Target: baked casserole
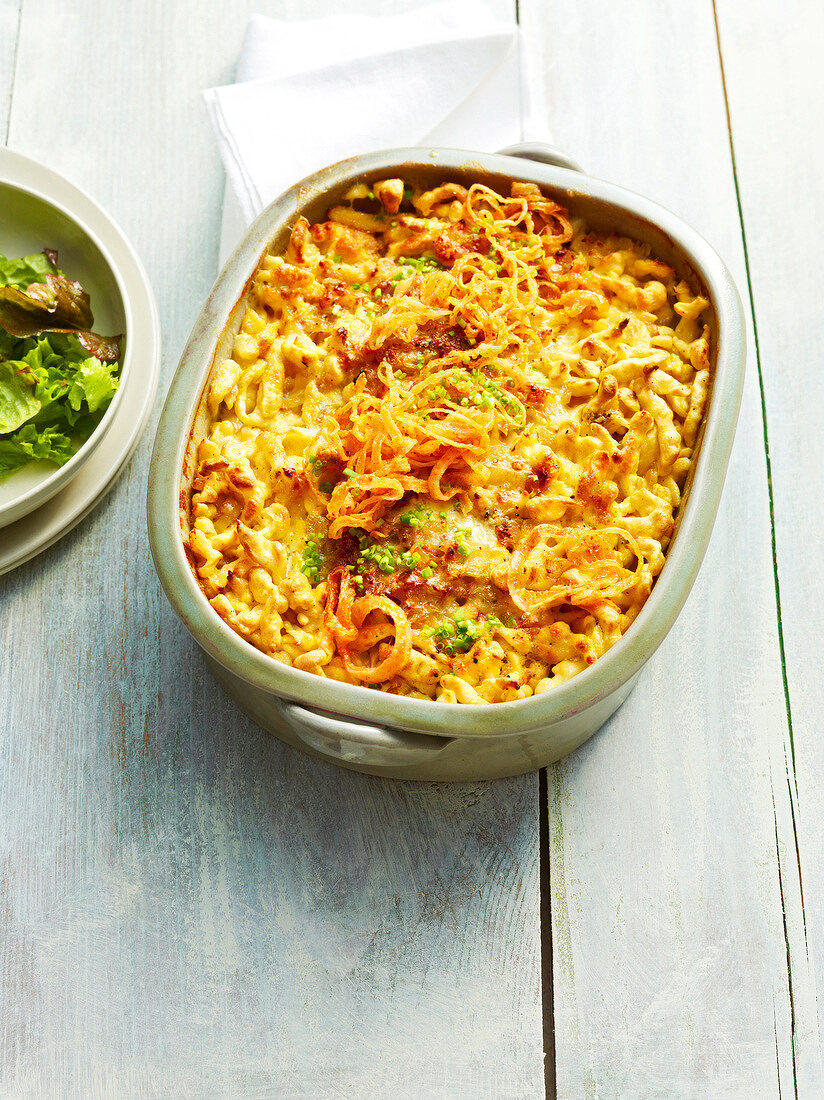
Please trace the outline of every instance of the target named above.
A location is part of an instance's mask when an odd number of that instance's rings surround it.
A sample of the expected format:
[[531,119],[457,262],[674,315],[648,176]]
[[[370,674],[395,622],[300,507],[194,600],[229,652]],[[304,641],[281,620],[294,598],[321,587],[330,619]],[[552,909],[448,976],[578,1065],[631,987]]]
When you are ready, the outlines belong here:
[[277,661],[339,681],[441,702],[498,703],[542,693],[592,664],[627,632],[661,571],[704,410],[710,377],[709,302],[686,280],[632,239],[594,234],[533,183],[513,182],[507,197],[483,185],[448,182],[426,191],[387,179],[355,185],[321,223],[296,220],[285,255],[265,255],[253,278],[232,356],[217,363],[208,391],[209,430],[199,445],[192,489],[189,543],[200,586],[227,625]]

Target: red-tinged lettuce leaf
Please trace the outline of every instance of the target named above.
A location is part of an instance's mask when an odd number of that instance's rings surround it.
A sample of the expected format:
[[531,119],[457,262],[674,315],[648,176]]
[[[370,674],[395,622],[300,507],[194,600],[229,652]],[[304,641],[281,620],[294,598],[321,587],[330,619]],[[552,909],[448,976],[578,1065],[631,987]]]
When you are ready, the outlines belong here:
[[107,337],[88,331],[77,331],[75,334],[78,341],[92,356],[104,362],[115,363],[120,357],[120,345],[121,335]]
[[41,331],[85,331],[91,329],[93,318],[89,296],[79,283],[67,279],[59,274],[47,273],[44,282],[30,284],[24,291],[12,286],[0,287],[0,325],[12,335],[18,338],[32,336]]
[[28,294],[44,304],[48,310],[61,324],[81,330],[91,329],[94,319],[90,304],[90,296],[80,283],[69,279],[60,273],[47,273],[43,283],[30,284],[27,290]]
[[[120,336],[105,337],[89,330],[93,320],[88,294],[79,283],[67,279],[60,274],[47,273],[43,283],[31,283],[24,290],[14,286],[0,287],[0,326],[13,337],[24,338],[48,332],[75,334],[82,346],[92,355],[105,362],[116,362],[120,355]],[[56,262],[56,253],[46,251],[50,262]]]
[[21,337],[31,336],[42,330],[43,325],[49,323],[51,318],[43,306],[24,291],[14,286],[0,287],[0,325],[12,336]]

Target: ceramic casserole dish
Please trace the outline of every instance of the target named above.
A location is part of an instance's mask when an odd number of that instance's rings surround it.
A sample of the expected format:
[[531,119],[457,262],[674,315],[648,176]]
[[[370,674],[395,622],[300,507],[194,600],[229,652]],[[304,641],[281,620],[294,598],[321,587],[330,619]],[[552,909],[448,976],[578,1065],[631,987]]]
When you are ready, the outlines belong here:
[[[210,668],[234,700],[254,721],[291,745],[344,766],[377,775],[428,780],[469,780],[495,778],[537,769],[568,754],[594,733],[627,697],[643,666],[665,637],[685,601],[705,553],[721,494],[739,407],[745,364],[745,331],[740,300],[725,265],[701,237],[673,214],[633,193],[583,174],[563,155],[544,146],[518,146],[496,156],[452,150],[398,149],[360,156],[322,170],[289,190],[258,217],[226,264],[196,322],[169,391],[156,436],[149,481],[148,516],[151,545],[158,574],[171,604],[204,652]],[[713,352],[711,389],[704,421],[665,565],[640,615],[620,641],[590,667],[545,693],[517,701],[472,706],[409,698],[327,679],[277,662],[242,639],[217,615],[199,586],[186,552],[190,494],[197,447],[207,430],[206,395],[214,365],[228,353],[243,317],[247,289],[265,251],[284,252],[296,215],[316,221],[356,182],[370,182],[397,175],[427,188],[450,179],[467,184],[478,181],[500,190],[514,179],[535,182],[596,231],[620,233],[651,245],[653,254],[696,282],[710,302]]]

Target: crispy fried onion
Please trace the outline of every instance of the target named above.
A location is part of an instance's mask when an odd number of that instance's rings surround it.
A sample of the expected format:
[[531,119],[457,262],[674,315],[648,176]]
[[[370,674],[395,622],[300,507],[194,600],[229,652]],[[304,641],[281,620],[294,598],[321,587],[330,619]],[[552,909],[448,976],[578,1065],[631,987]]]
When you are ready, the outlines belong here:
[[[529,377],[502,357],[525,348],[539,355],[544,337],[534,326],[533,311],[549,297],[546,288],[557,281],[558,249],[572,238],[572,228],[564,208],[544,196],[536,185],[515,183],[506,200],[481,185],[473,185],[463,199],[462,225],[467,240],[482,242],[476,249],[462,249],[448,269],[415,274],[397,284],[373,324],[367,347],[379,363],[369,382],[364,371],[350,385],[343,405],[322,415],[317,452],[338,459],[346,473],[327,499],[312,489],[317,501],[326,507],[330,538],[340,538],[348,528],[360,528],[380,539],[380,522],[388,509],[408,492],[423,493],[438,501],[453,499],[484,480],[486,460],[493,443],[525,424],[524,401],[532,386]],[[568,297],[583,294],[577,272],[570,272]],[[398,368],[399,359],[415,372],[411,380]],[[421,365],[420,347],[425,347],[430,360]],[[398,246],[409,252],[409,240]],[[495,379],[480,373],[492,369]]]
[[596,530],[583,525],[564,527],[553,524],[542,524],[528,532],[521,540],[512,555],[507,580],[510,595],[517,606],[526,613],[531,614],[566,602],[592,611],[606,600],[616,600],[642,580],[641,571],[645,559],[637,542],[631,534],[615,526]]
[[[359,527],[380,537],[378,525],[387,508],[409,492],[429,495],[433,500],[448,501],[479,477],[479,467],[489,451],[490,433],[502,415],[492,404],[483,416],[474,415],[460,405],[460,392],[446,390],[452,371],[432,372],[409,388],[389,367],[381,367],[379,373],[385,389],[379,396],[367,391],[363,374],[354,382],[352,395],[332,421],[323,425],[318,448],[339,456],[349,474],[336,485],[327,504],[330,538],[339,538],[348,527]],[[429,416],[419,416],[422,391],[443,393],[443,398],[428,402]],[[443,483],[448,473],[451,484]]]
[[510,198],[504,198],[491,189],[481,184],[472,184],[466,202],[466,207],[470,219],[480,226],[491,226],[498,231],[504,230],[510,233],[521,233],[526,236],[541,235],[545,250],[553,251],[572,238],[572,228],[567,211],[564,207],[543,195],[535,183],[512,182]]
[[[400,606],[386,596],[367,596],[356,598],[349,568],[339,567],[333,571],[328,580],[324,617],[325,625],[332,635],[347,672],[364,683],[381,683],[393,679],[408,661],[412,646],[412,631],[405,614]],[[358,664],[353,660],[352,652],[363,653],[379,645],[379,662],[374,666]],[[383,615],[387,621],[365,621],[374,614]]]

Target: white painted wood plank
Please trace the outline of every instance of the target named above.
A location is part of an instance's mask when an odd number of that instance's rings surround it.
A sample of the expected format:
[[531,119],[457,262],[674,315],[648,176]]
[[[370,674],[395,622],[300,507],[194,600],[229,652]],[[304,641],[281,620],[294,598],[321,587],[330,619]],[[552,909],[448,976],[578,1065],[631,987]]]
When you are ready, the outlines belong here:
[[[760,403],[751,346],[751,365],[727,488],[707,560],[683,614],[630,699],[601,735],[551,772],[549,788],[558,1093],[559,1097],[737,1097],[822,1094],[810,1018],[814,997],[813,975],[803,956],[801,893],[785,849],[792,843],[792,816],[783,760],[787,729],[778,645]],[[555,139],[592,172],[654,197],[697,226],[729,263],[745,297],[747,290],[711,1],[700,2],[540,4],[520,4],[533,49],[542,48]],[[788,953],[792,961],[793,1005],[790,1000]]]
[[[804,952],[810,955],[817,980],[819,1038],[824,1031],[824,822],[821,811],[824,786],[824,744],[820,732],[824,709],[824,638],[820,627],[824,600],[824,472],[818,451],[824,407],[824,363],[819,254],[824,233],[824,87],[824,6],[801,0],[777,7],[761,0],[746,7],[720,0],[717,10],[758,335],[771,460],[776,545],[788,687],[793,723],[793,741],[785,746],[786,777],[797,808],[798,848],[784,837],[788,866],[799,862],[805,901]],[[810,1023],[802,1013],[800,1024]]]
[[[537,777],[453,787],[381,782],[322,765],[282,746],[253,727],[224,698],[160,592],[149,557],[143,513],[151,429],[120,483],[97,511],[58,545],[3,580],[0,626],[0,911],[6,932],[0,941],[0,1094],[12,1096],[157,1097],[534,1097],[543,1093],[540,979]],[[132,237],[153,279],[164,327],[164,386],[216,269],[222,174],[200,99],[200,89],[229,79],[249,10],[320,15],[331,6],[197,0],[117,6],[98,0],[25,0],[11,134],[12,146],[45,160],[99,197]]]
[[0,137],[5,143],[11,102],[14,74],[14,68],[18,35],[21,0],[5,0],[0,6]]

